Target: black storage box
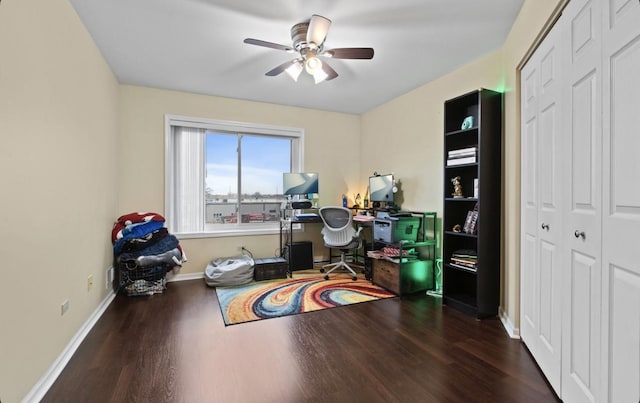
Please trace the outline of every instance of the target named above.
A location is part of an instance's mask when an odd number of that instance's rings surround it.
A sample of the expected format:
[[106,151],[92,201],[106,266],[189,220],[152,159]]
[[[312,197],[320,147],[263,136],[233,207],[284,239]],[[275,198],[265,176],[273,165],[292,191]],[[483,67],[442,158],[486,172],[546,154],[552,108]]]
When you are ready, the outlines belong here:
[[266,258],[254,259],[255,264],[254,267],[254,280],[257,281],[285,278],[287,277],[287,261],[282,257],[274,257],[272,258]]

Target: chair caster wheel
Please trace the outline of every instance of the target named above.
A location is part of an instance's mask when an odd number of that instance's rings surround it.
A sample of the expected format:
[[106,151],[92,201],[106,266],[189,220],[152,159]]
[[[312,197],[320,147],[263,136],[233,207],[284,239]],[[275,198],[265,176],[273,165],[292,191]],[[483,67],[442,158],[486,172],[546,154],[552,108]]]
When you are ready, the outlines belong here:
[[329,280],[329,276],[327,275],[325,275],[324,278],[325,280]]
[[355,276],[353,276],[352,279],[353,281],[357,281],[357,277]]
[[320,268],[320,272],[323,273],[325,272],[325,269],[324,268]]

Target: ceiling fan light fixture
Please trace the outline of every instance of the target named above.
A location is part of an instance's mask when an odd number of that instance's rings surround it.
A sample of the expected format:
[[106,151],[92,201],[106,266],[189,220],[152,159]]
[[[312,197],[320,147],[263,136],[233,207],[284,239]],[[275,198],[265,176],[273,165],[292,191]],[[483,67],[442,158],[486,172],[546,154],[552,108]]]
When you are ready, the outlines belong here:
[[324,42],[329,28],[331,24],[331,20],[325,17],[318,15],[313,15],[310,19],[307,33],[306,38],[308,43],[313,43],[319,48]]
[[338,73],[326,62],[321,61],[319,57],[324,57],[338,59],[372,59],[374,52],[373,48],[358,47],[325,49],[325,42],[331,22],[328,18],[315,14],[308,20],[292,25],[290,32],[293,46],[288,46],[253,38],[245,38],[244,43],[290,52],[294,51],[299,53],[299,57],[281,64],[265,73],[266,76],[276,76],[286,71],[293,80],[297,81],[303,69],[314,78],[315,83],[332,80],[338,77]]
[[305,69],[309,74],[313,75],[317,72],[322,70],[322,61],[314,55],[310,55],[306,58],[305,65]]
[[318,84],[326,80],[328,76],[328,75],[323,69],[319,69],[312,73],[314,80],[315,84]]
[[300,61],[296,61],[296,62],[290,65],[285,71],[296,83],[303,69],[302,63]]

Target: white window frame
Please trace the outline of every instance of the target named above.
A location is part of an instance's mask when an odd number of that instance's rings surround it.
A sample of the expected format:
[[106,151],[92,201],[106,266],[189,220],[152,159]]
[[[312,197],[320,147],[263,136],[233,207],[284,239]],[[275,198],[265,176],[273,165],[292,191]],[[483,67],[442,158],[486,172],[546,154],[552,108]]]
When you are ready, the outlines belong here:
[[[172,129],[176,126],[222,132],[227,132],[241,134],[253,134],[286,137],[292,139],[291,160],[291,172],[302,172],[304,156],[304,129],[281,126],[199,118],[167,114],[165,119],[165,217],[169,228],[177,228],[176,221],[176,204],[174,198],[176,183],[176,179],[173,174],[176,168],[173,155],[175,146]],[[173,229],[173,233],[182,239],[189,238],[198,238],[280,234],[280,223],[276,222],[253,224],[248,223],[226,224],[223,229],[211,230],[204,225],[202,229],[188,232],[180,232]],[[202,159],[202,172],[198,173],[204,178],[204,155],[194,155],[194,159]],[[202,212],[203,224],[204,222],[204,212]],[[204,153],[204,146],[201,151]]]

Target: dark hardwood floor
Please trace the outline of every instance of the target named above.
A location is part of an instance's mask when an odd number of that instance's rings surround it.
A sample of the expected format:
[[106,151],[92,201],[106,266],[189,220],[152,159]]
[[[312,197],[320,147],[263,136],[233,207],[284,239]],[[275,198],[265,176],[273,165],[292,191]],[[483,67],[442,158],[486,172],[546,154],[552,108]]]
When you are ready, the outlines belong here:
[[553,402],[557,399],[523,344],[517,340],[509,339],[498,319],[479,321],[441,305],[440,299],[422,294],[224,327],[214,289],[206,287],[202,280],[169,283],[165,293],[149,297],[117,297],[92,330],[42,401],[47,402],[374,402]]

